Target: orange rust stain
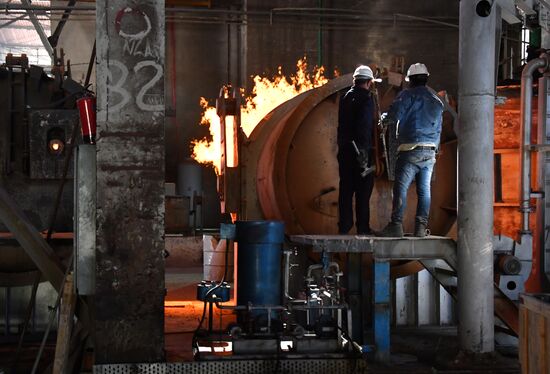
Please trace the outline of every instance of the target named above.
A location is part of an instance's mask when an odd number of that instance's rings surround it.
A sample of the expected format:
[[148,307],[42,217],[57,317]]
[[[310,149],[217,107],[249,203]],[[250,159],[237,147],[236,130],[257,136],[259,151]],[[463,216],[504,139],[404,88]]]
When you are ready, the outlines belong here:
[[[494,125],[494,145],[495,153],[499,153],[501,158],[501,166],[502,202],[495,202],[494,215],[494,233],[507,236],[519,242],[520,238],[519,232],[522,222],[522,215],[519,210],[520,200],[521,155],[520,148],[522,131],[521,127],[520,104],[520,86],[507,86],[497,88],[497,95],[507,97],[504,104],[495,106]],[[538,268],[540,261],[540,245],[537,239],[542,234],[536,222],[536,211],[530,214],[530,228],[533,233],[533,263],[531,275],[525,285],[527,292],[539,292],[541,283],[540,274]],[[531,143],[537,144],[537,133],[538,117],[536,96],[532,101],[532,118]],[[533,152],[531,176],[532,174],[532,187],[536,190],[537,174],[537,165],[538,161],[536,152]],[[536,204],[533,199],[532,204]]]

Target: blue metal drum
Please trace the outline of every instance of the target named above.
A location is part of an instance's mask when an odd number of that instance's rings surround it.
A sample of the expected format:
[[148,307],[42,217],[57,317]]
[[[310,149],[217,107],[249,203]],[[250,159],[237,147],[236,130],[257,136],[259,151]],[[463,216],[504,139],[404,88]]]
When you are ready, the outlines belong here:
[[236,240],[238,244],[238,262],[237,299],[238,305],[246,305],[250,303],[254,305],[281,305],[281,267],[282,245],[284,241],[284,223],[277,221],[236,221]]

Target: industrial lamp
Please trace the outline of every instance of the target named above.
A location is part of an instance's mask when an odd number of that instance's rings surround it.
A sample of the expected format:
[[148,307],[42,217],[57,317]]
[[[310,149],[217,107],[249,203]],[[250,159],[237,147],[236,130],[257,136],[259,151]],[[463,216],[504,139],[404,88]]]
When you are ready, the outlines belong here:
[[220,118],[221,128],[221,135],[222,167],[238,167],[238,147],[237,143],[238,127],[237,118],[239,110],[239,105],[236,97],[236,93],[234,88],[230,86],[221,87],[219,95],[216,101],[216,107],[217,113]]
[[48,144],[48,148],[51,154],[58,155],[62,153],[64,149],[65,144],[64,143],[61,139],[51,139]]
[[49,153],[55,156],[61,155],[63,153],[65,146],[65,134],[64,130],[58,127],[54,127],[48,131],[47,136],[47,145]]
[[220,121],[221,128],[220,131],[220,140],[221,156],[220,169],[218,177],[218,192],[220,196],[221,210],[222,213],[227,213],[231,211],[236,211],[236,204],[239,198],[235,196],[233,191],[228,190],[228,185],[237,177],[238,155],[238,146],[240,119],[240,106],[236,91],[236,89],[230,86],[225,86],[220,89],[219,96],[216,101],[216,108]]

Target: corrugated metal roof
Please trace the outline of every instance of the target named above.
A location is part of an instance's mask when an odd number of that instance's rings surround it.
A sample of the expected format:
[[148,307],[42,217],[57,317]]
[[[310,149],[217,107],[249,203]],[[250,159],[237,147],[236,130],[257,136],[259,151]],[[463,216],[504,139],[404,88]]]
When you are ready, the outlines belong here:
[[[50,58],[41,41],[33,25],[24,11],[9,11],[0,13],[0,63],[4,62],[7,53],[12,53],[18,55],[23,53],[27,54],[30,63],[47,66],[51,64]],[[44,12],[38,12],[37,15],[42,26],[48,36],[51,32],[51,23],[49,19],[49,15]],[[49,6],[51,1],[35,0],[31,5],[44,6]],[[15,0],[9,4],[21,4],[21,1]]]

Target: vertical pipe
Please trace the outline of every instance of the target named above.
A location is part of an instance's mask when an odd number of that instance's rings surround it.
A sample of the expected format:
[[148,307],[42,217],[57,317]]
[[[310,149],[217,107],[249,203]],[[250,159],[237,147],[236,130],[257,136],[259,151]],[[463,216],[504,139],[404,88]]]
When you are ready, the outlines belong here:
[[[232,80],[232,76],[231,72],[232,66],[231,61],[232,55],[231,50],[232,44],[231,46],[232,31],[231,24],[232,23],[228,22],[227,27],[227,83],[232,85],[233,81]],[[229,18],[232,16],[228,15],[227,17]]]
[[462,0],[460,4],[459,55],[459,116],[460,130],[458,136],[459,165],[458,170],[458,281],[459,337],[461,349],[475,353],[490,352],[494,350],[493,254],[492,238],[493,234],[493,161],[495,66],[495,26],[496,18],[494,9],[487,17],[480,17],[476,12],[477,0]]
[[10,317],[11,305],[11,289],[9,286],[5,288],[5,335],[8,336],[10,335],[11,325],[10,321],[11,315]]
[[317,66],[321,67],[323,64],[323,42],[324,44],[323,37],[323,18],[322,11],[324,4],[323,5],[323,0],[318,0],[318,6],[320,14],[319,19],[318,41],[318,59]]
[[[175,135],[178,143],[183,141],[183,137],[181,134],[181,127],[178,122],[177,111],[177,64],[176,59],[177,49],[176,36],[175,21],[171,20],[168,25],[169,46],[170,44],[169,53],[171,54],[170,63],[170,81],[171,103],[173,112],[172,115],[172,125],[175,130]],[[176,156],[178,165],[184,161],[185,155],[183,147],[179,147]]]
[[241,9],[243,13],[242,23],[238,26],[239,28],[239,57],[238,61],[239,67],[238,71],[239,77],[239,87],[246,90],[247,86],[247,22],[248,20],[246,15],[247,9],[247,0],[241,0]]
[[[536,225],[538,233],[536,232],[534,236],[538,240],[532,244],[539,249],[533,252],[533,263],[535,263],[535,256],[539,257],[539,260],[543,265],[544,272],[546,276],[543,281],[538,283],[541,287],[547,288],[550,277],[550,246],[550,241],[547,234],[548,230],[547,225],[550,224],[550,209],[546,208],[546,204],[550,196],[550,155],[542,152],[537,155],[538,159],[537,172],[537,190],[543,191],[545,198],[537,200],[536,210],[537,216],[537,221]],[[537,143],[541,145],[548,145],[550,138],[550,126],[546,123],[550,117],[550,107],[549,103],[550,91],[550,77],[547,72],[544,76],[539,79],[538,108],[538,126]]]
[[353,334],[350,334],[351,338],[357,343],[362,344],[364,331],[363,326],[363,302],[362,291],[363,287],[362,276],[362,257],[360,253],[349,253],[347,256],[347,290],[350,309],[353,318],[352,321],[352,326]]
[[544,58],[537,58],[529,62],[523,69],[521,79],[521,98],[520,105],[521,127],[522,138],[521,147],[521,193],[520,200],[521,204],[520,209],[522,213],[522,234],[531,234],[529,224],[529,215],[533,210],[530,203],[531,195],[531,146],[532,114],[533,74],[538,68],[547,68],[547,60]]
[[[532,270],[525,284],[526,291],[531,292],[535,292],[540,290],[541,281],[540,276],[540,270],[541,252],[540,241],[536,248],[533,247],[533,235],[530,229],[530,215],[533,211],[535,207],[531,205],[532,190],[531,185],[531,170],[532,152],[531,148],[532,128],[532,107],[533,85],[533,73],[538,69],[542,68],[546,70],[548,66],[548,62],[546,58],[537,58],[527,63],[522,72],[521,79],[521,99],[520,103],[521,131],[522,136],[521,147],[521,172],[520,195],[520,210],[522,214],[521,243],[522,252],[517,250],[515,254],[524,264],[527,263]],[[539,117],[544,110],[544,103],[539,97]],[[539,123],[541,127],[545,126],[545,120],[544,116]],[[544,81],[542,81],[539,90],[544,86]],[[545,96],[545,92],[540,92],[542,98]],[[539,237],[545,237],[544,233],[540,233]],[[546,227],[547,226],[542,225],[537,228]],[[539,200],[536,204],[540,207]],[[538,211],[536,215],[541,215]],[[540,185],[538,189],[540,192]]]

